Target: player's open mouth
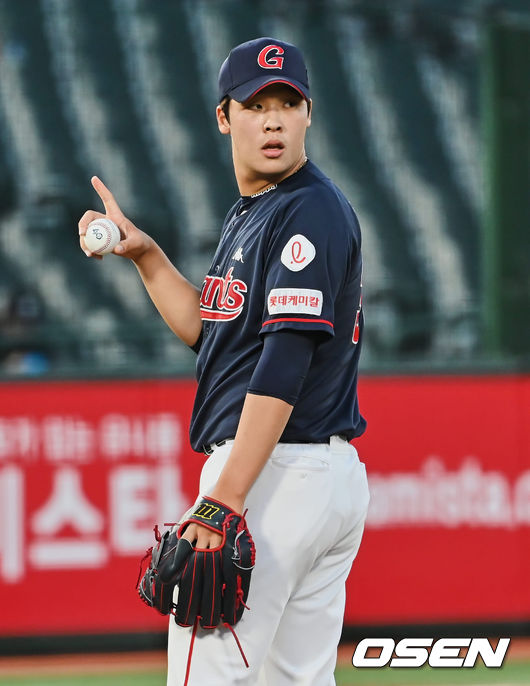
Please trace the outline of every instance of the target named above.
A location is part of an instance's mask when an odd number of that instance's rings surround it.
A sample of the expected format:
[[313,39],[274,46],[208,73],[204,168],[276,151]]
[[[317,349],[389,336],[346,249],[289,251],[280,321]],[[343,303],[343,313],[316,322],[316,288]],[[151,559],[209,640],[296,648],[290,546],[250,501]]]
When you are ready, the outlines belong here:
[[269,140],[266,144],[262,146],[262,150],[265,156],[269,158],[274,158],[278,157],[282,154],[285,147],[281,141],[275,140]]

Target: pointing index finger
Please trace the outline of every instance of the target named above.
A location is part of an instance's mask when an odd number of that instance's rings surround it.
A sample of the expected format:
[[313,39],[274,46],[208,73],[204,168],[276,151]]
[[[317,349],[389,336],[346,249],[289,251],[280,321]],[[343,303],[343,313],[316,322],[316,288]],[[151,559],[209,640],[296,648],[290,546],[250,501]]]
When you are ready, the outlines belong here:
[[118,213],[121,214],[121,210],[110,190],[106,186],[97,176],[93,176],[91,179],[92,186],[98,194],[102,201],[107,214],[113,213],[114,214]]

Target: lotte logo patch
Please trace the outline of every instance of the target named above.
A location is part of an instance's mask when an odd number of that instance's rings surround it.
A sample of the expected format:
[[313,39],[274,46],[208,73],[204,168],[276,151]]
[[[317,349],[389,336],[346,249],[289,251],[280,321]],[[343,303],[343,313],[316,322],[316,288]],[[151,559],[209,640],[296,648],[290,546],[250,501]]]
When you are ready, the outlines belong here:
[[281,262],[290,270],[294,272],[300,271],[310,264],[315,257],[316,253],[315,246],[304,236],[300,234],[296,234],[289,240],[283,249],[281,255]]

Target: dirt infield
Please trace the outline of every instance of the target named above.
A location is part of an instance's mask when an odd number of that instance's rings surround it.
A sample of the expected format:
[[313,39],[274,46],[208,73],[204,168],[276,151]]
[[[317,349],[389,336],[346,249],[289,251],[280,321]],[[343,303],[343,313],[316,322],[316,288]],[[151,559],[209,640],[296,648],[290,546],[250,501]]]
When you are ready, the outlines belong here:
[[[149,651],[143,652],[109,653],[61,655],[31,656],[0,658],[0,676],[40,675],[41,676],[63,674],[91,674],[165,670],[166,663],[166,651]],[[530,660],[530,638],[515,638],[511,640],[506,660],[510,662]],[[340,644],[338,652],[338,665],[344,665],[350,664],[355,647],[354,643]]]

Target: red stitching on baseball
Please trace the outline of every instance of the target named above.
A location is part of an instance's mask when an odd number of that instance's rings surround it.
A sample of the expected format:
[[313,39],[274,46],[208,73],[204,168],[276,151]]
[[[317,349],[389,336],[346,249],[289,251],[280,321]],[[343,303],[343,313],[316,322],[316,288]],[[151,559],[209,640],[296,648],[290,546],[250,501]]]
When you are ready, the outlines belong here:
[[104,250],[110,245],[111,239],[111,235],[112,231],[110,227],[105,224],[97,222],[97,226],[98,226],[102,227],[101,228],[106,231],[107,235],[107,242],[101,247],[95,251],[93,251],[97,254],[100,254],[102,250]]

